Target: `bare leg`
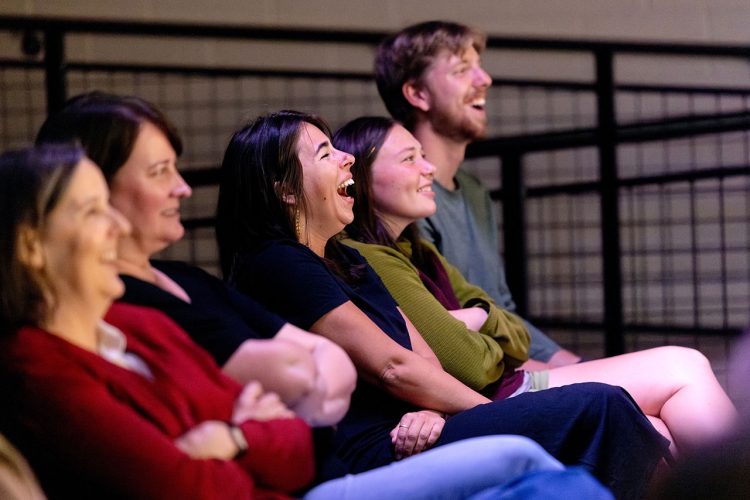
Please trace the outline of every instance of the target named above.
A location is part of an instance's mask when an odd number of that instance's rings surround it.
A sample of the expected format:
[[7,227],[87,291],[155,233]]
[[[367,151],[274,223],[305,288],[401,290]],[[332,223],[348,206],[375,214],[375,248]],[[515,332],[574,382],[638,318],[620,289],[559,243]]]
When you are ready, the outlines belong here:
[[577,363],[581,361],[581,357],[565,349],[561,349],[552,355],[552,357],[548,360],[548,364],[552,367],[559,367]]
[[565,349],[561,349],[552,355],[552,357],[546,362],[544,362],[532,359],[527,360],[521,367],[524,371],[533,371],[548,370],[550,369],[580,362],[581,358],[577,355]]
[[670,441],[670,451],[674,457],[677,457],[677,450],[676,445],[672,436],[664,421],[657,417],[647,415],[648,419],[657,431]]
[[707,359],[699,352],[693,349],[674,346],[667,346],[551,369],[549,373],[550,388],[579,382],[592,381],[621,386],[628,391],[646,415],[659,418],[667,428],[678,451],[695,447],[709,440],[720,436],[732,427],[736,419],[736,410],[714,375]]

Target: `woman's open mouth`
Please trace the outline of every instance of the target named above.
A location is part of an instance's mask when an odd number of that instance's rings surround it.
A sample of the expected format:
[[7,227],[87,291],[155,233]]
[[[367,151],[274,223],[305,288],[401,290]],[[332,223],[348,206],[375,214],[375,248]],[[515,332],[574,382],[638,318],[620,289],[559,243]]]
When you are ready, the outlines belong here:
[[345,197],[353,197],[354,193],[354,182],[353,178],[349,178],[337,186],[337,192],[340,196]]

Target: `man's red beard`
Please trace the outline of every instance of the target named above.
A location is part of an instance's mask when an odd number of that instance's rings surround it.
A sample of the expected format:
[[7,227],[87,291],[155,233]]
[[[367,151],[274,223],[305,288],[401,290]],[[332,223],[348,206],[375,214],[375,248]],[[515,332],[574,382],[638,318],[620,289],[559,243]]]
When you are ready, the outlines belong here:
[[487,124],[486,120],[479,122],[471,119],[467,116],[463,115],[458,119],[450,113],[443,112],[441,109],[436,109],[429,116],[431,125],[434,131],[441,135],[460,142],[471,142],[486,137]]

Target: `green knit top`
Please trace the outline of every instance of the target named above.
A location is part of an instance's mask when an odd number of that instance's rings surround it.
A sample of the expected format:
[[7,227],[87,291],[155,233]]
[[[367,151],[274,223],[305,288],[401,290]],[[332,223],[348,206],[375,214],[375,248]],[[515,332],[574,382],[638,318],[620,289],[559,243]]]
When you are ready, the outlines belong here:
[[358,250],[380,277],[400,307],[432,349],[446,371],[473,389],[480,390],[499,379],[505,368],[516,368],[528,359],[529,334],[522,320],[516,315],[496,306],[491,298],[480,288],[466,281],[460,272],[443,258],[432,244],[422,240],[427,250],[436,254],[446,271],[452,288],[462,307],[468,303],[475,305],[480,304],[489,310],[488,318],[478,332],[468,329],[463,322],[453,317],[422,283],[418,270],[410,260],[412,248],[409,242],[401,240],[398,244],[400,251],[390,247],[344,239],[344,243]]

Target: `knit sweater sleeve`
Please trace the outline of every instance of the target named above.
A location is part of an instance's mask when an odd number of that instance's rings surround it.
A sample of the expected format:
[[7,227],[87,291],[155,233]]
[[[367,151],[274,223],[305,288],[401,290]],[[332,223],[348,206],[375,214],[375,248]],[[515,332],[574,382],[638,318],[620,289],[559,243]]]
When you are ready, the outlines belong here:
[[505,360],[508,367],[516,368],[528,359],[530,337],[527,328],[520,317],[496,305],[491,297],[481,288],[467,281],[459,270],[450,264],[430,243],[422,241],[426,247],[437,255],[448,275],[452,288],[462,307],[480,306],[488,310],[488,318],[478,332],[491,336],[501,346],[505,355]]
[[445,370],[472,389],[480,390],[501,377],[504,367],[504,355],[501,345],[489,335],[468,329],[464,323],[454,318],[435,298],[423,284],[416,268],[405,255],[397,250],[382,245],[366,244],[346,239],[344,243],[358,250],[366,259],[379,276],[404,313],[415,326],[434,352]]

